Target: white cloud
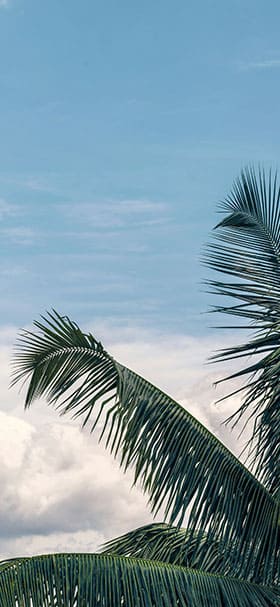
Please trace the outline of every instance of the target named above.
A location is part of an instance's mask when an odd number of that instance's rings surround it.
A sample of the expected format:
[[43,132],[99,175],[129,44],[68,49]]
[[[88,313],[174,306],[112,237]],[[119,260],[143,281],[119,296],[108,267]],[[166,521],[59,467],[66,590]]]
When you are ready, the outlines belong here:
[[[14,341],[16,332],[13,327],[3,327],[0,333],[0,379],[1,401],[0,424],[0,481],[1,491],[0,514],[0,533],[3,558],[14,555],[44,553],[51,551],[85,551],[96,550],[99,545],[109,538],[153,520],[146,505],[146,499],[137,488],[131,489],[132,474],[124,475],[110,455],[90,436],[71,420],[58,417],[57,413],[42,402],[36,403],[30,411],[23,413],[23,397],[16,389],[8,390],[9,385],[11,345]],[[113,355],[179,400],[195,415],[231,447],[237,448],[237,440],[220,423],[232,408],[232,404],[218,409],[213,402],[218,395],[210,386],[217,377],[217,370],[203,367],[203,363],[211,350],[217,347],[216,338],[195,338],[187,336],[152,333],[130,327],[119,329],[101,324],[93,331]]]
[[85,432],[83,433],[77,425],[53,420],[49,423],[42,419],[41,424],[29,423],[6,413],[0,413],[1,463],[0,479],[1,487],[0,524],[1,536],[13,538],[21,536],[46,535],[92,530],[107,538],[126,528],[128,518],[132,527],[140,521],[144,522],[146,513],[145,500],[138,490],[130,491],[131,479],[123,476],[117,465]]

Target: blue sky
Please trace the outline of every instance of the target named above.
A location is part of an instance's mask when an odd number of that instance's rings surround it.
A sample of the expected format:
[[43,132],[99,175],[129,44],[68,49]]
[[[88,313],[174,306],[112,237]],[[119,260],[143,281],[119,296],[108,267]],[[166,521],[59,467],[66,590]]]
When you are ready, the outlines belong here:
[[278,123],[280,82],[279,3],[272,0],[269,7],[259,0],[150,2],[67,0],[5,0],[0,9],[0,210],[2,295],[0,305],[1,322],[23,325],[51,306],[73,316],[82,324],[102,319],[115,324],[126,324],[199,334],[208,330],[209,318],[200,315],[211,302],[201,291],[200,282],[205,272],[199,264],[201,248],[216,220],[215,205],[230,189],[232,181],[244,164],[255,163],[277,166],[280,148]]

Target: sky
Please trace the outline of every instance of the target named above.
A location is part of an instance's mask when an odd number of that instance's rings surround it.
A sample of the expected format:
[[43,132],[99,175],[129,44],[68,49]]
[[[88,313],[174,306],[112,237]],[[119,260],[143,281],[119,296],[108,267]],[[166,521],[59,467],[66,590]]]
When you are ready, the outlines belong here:
[[8,389],[11,351],[19,327],[25,327],[51,307],[72,317],[83,328],[92,330],[114,354],[177,398],[234,450],[237,442],[220,423],[231,403],[222,410],[214,404],[216,395],[210,385],[221,371],[204,366],[207,356],[227,338],[210,327],[212,321],[206,313],[213,301],[201,283],[210,276],[201,262],[203,247],[219,217],[216,206],[229,192],[242,167],[251,165],[277,168],[280,149],[278,120],[280,84],[279,1],[273,0],[268,4],[259,0],[190,0],[132,1],[59,0],[0,0],[0,276],[1,280],[0,317],[1,398],[0,409],[1,456],[0,555],[7,556],[62,550],[92,550],[108,538],[152,519],[140,490],[130,491],[131,479],[122,475],[116,463],[70,420],[60,419],[41,402],[29,413],[23,413],[23,395]]

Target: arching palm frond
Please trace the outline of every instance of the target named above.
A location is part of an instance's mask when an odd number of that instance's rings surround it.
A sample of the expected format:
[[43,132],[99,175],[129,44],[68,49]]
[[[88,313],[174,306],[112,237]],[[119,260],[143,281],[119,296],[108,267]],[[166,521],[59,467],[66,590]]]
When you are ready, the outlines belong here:
[[[231,194],[221,206],[221,210],[229,214],[217,225],[214,235],[214,241],[208,248],[206,261],[211,268],[227,275],[228,281],[210,281],[213,291],[218,294],[235,298],[234,303],[214,308],[217,311],[252,321],[251,327],[256,333],[253,339],[239,346],[221,351],[215,358],[219,360],[227,360],[248,355],[258,355],[258,360],[230,377],[250,375],[242,405],[236,417],[249,410],[255,417],[255,422],[252,440],[254,447],[252,459],[258,476],[273,495],[280,495],[280,296],[280,191],[276,177],[269,174],[268,179],[262,171],[257,176],[251,168],[244,171],[235,183]],[[238,280],[231,281],[231,276]]]
[[197,538],[187,532],[186,528],[180,528],[163,523],[154,523],[136,529],[110,541],[105,544],[102,551],[105,554],[115,554],[122,556],[156,560],[187,567],[194,569],[200,569],[206,572],[227,574],[230,570],[230,563],[227,565],[225,553],[221,554],[221,550],[218,541],[209,542],[207,535],[199,538],[199,550]]
[[55,313],[35,324],[40,333],[23,332],[15,362],[15,381],[29,379],[26,406],[30,405],[34,399],[43,395],[63,413],[69,413],[82,419],[93,431],[99,422],[102,426],[101,434],[114,455],[120,454],[121,464],[125,469],[132,465],[135,471],[135,482],[139,481],[150,498],[153,513],[164,507],[167,521],[180,525],[187,514],[189,530],[200,546],[200,538],[207,534],[208,542],[219,541],[222,555],[227,548],[227,562],[231,562],[231,574],[269,584],[279,578],[279,552],[280,548],[279,517],[280,505],[252,475],[208,430],[172,399],[150,383],[113,359],[94,338],[91,334],[85,334],[69,319]]
[[237,607],[275,607],[279,598],[276,590],[235,579],[216,576],[158,562],[101,555],[87,554],[60,554],[13,560],[11,563],[0,564],[0,585],[1,607],[54,607],[102,607],[106,605],[113,607],[175,607]]

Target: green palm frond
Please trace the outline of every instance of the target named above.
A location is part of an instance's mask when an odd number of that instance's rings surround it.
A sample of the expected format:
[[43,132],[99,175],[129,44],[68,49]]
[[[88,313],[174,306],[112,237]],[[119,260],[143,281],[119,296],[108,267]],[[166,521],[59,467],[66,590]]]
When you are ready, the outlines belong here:
[[0,587],[1,607],[105,607],[179,607],[262,607],[275,607],[279,598],[277,591],[267,587],[248,583],[238,579],[226,578],[158,562],[101,555],[87,554],[60,554],[13,560],[10,564],[0,564]]
[[188,527],[197,543],[206,533],[210,542],[218,540],[222,551],[228,549],[227,559],[231,564],[231,574],[270,584],[279,578],[279,552],[280,548],[279,515],[280,505],[239,461],[208,430],[172,399],[150,383],[113,359],[94,338],[91,334],[85,334],[69,319],[54,313],[34,325],[41,333],[23,332],[15,361],[15,382],[25,379],[29,380],[26,402],[28,407],[36,397],[44,396],[63,413],[70,413],[75,417],[79,417],[93,430],[99,425],[101,429],[100,436],[105,438],[107,446],[116,457],[118,453],[124,470],[133,465],[135,472],[135,482],[140,481],[143,489],[149,495],[152,509],[155,514],[163,506],[168,522],[180,525],[188,514]]
[[117,554],[121,556],[126,556],[161,561],[194,569],[200,569],[206,572],[226,574],[230,570],[230,565],[227,565],[226,558],[226,553],[221,554],[221,550],[218,541],[210,542],[207,536],[199,536],[199,550],[197,539],[184,528],[180,528],[163,523],[154,523],[133,530],[125,534],[106,543],[103,548],[102,552],[106,554]]
[[[245,411],[254,416],[255,422],[251,445],[252,450],[252,461],[258,477],[274,495],[280,495],[280,305],[280,191],[277,181],[277,176],[272,177],[271,172],[267,178],[262,171],[257,176],[251,168],[244,171],[235,183],[231,194],[222,205],[221,209],[228,214],[217,226],[214,235],[214,241],[208,248],[206,261],[211,268],[228,276],[228,281],[211,280],[212,290],[219,295],[233,297],[234,303],[216,307],[217,311],[243,319],[249,319],[255,334],[253,339],[239,346],[223,350],[216,355],[215,360],[227,360],[256,354],[258,359],[230,377],[249,376],[242,405],[234,419],[238,419]],[[234,283],[230,277],[235,277]]]

